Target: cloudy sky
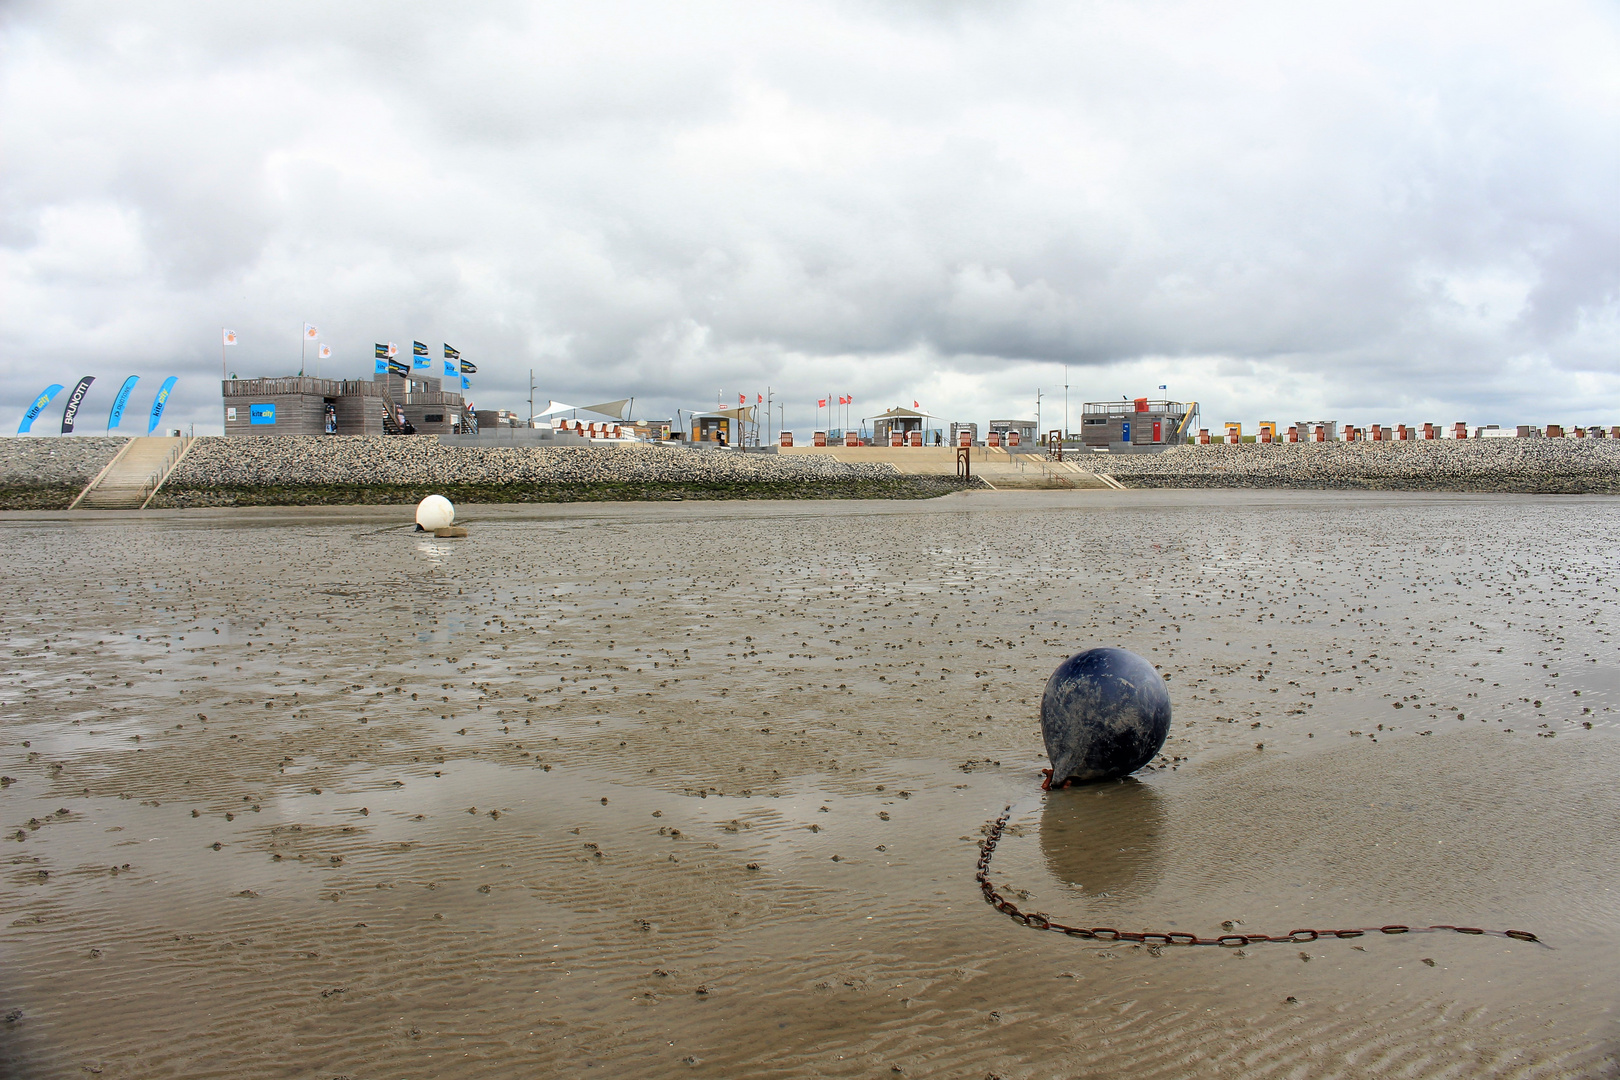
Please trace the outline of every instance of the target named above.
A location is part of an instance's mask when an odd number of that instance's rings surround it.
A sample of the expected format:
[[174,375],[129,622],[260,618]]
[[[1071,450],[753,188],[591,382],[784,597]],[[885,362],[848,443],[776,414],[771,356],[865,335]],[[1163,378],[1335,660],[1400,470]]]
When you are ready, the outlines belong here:
[[1072,423],[1083,401],[1158,393],[1203,402],[1206,421],[1325,418],[1364,422],[1620,422],[1620,8],[1605,2],[1276,4],[867,2],[777,3],[8,3],[0,8],[0,412],[6,432],[45,384],[98,376],[79,428],[99,431],[120,378],[143,375],[132,408],[142,416],[164,375],[181,376],[168,420],[218,431],[221,327],[240,335],[226,362],[242,376],[296,373],[301,325],[313,322],[334,351],[322,374],[369,378],[373,341],[452,343],[480,367],[472,395],[480,407],[526,408],[531,367],[538,400],[592,401],[635,395],[639,414],[655,418],[773,389],[792,429],[812,427],[817,396],[852,393],[857,417],[915,400],[950,420],[1034,415],[1061,423],[1066,365]]

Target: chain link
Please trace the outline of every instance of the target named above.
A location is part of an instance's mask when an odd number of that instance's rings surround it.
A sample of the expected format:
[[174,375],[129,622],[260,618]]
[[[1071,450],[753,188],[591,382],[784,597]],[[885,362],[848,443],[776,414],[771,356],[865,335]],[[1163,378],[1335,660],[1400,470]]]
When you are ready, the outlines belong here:
[[1107,942],[1128,942],[1155,945],[1207,945],[1234,948],[1264,943],[1309,943],[1323,938],[1352,939],[1372,933],[1391,935],[1448,931],[1466,935],[1486,935],[1544,944],[1534,933],[1521,930],[1498,931],[1444,924],[1420,927],[1395,924],[1373,927],[1329,930],[1297,929],[1282,935],[1250,934],[1227,934],[1215,937],[1202,937],[1188,932],[1131,932],[1109,927],[1077,927],[1058,922],[1043,912],[1025,912],[995,888],[990,876],[992,858],[1013,809],[1009,807],[990,825],[984,839],[980,841],[976,877],[986,901],[998,911],[1027,926],[1079,938]]

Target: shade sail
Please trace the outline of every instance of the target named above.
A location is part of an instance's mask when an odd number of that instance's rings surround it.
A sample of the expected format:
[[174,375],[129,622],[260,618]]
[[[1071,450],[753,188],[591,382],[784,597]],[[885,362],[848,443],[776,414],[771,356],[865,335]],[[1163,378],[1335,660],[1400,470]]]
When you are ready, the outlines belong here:
[[584,411],[609,416],[622,420],[627,419],[634,398],[628,398],[615,401],[599,403],[592,405],[578,406],[551,400],[545,409],[538,411],[534,414],[536,418],[549,416],[565,412]]
[[699,417],[711,417],[715,416],[730,418],[739,422],[753,422],[756,406],[742,406],[733,408],[714,410],[693,415]]
[[631,410],[629,406],[633,403],[634,398],[627,398],[613,401],[581,406],[582,410],[609,416],[622,420],[628,419]]

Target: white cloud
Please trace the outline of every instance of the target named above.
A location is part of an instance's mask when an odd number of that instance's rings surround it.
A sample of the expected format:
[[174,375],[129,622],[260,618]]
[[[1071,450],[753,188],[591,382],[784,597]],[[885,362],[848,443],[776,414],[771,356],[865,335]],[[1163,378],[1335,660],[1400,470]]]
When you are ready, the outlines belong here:
[[827,4],[192,5],[12,4],[0,19],[0,409],[19,413],[53,371],[84,369],[112,387],[125,371],[182,375],[173,420],[218,425],[217,328],[242,335],[231,365],[245,375],[295,371],[298,327],[311,320],[335,348],[326,373],[369,374],[371,341],[449,340],[479,364],[478,403],[520,407],[533,366],[541,394],[568,400],[636,395],[648,415],[709,405],[718,390],[786,392],[789,426],[809,427],[816,396],[852,392],[861,403],[917,400],[963,420],[1025,412],[1069,370],[1071,403],[1151,392],[1162,382],[1224,420],[1333,415],[1366,422],[1420,408],[1441,419],[1620,421],[1620,168],[1612,149],[1620,105],[1615,9],[1601,4],[1479,5]]

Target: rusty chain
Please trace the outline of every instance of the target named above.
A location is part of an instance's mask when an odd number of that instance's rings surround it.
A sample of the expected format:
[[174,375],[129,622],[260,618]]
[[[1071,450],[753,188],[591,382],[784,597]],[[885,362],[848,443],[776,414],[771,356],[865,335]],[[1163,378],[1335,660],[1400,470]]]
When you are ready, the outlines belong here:
[[976,878],[986,902],[1010,918],[1035,929],[1060,933],[1073,937],[1108,942],[1120,941],[1156,945],[1210,945],[1233,948],[1264,943],[1306,943],[1326,938],[1351,939],[1374,933],[1393,935],[1447,931],[1474,936],[1494,936],[1546,945],[1534,933],[1520,930],[1499,931],[1453,925],[1409,926],[1396,924],[1373,927],[1329,930],[1295,929],[1284,935],[1248,934],[1227,934],[1215,937],[1202,937],[1188,932],[1131,932],[1108,927],[1076,927],[1057,922],[1043,912],[1025,912],[995,888],[990,876],[991,861],[1011,813],[1010,804],[989,827],[984,839],[980,841]]

